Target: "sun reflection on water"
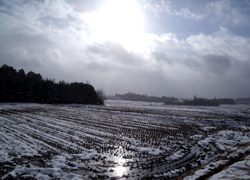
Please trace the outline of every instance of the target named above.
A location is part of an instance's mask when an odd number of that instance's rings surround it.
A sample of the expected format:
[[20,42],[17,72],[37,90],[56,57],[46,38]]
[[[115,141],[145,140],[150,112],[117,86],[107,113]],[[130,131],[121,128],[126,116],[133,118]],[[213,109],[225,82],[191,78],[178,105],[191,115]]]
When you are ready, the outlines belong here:
[[119,166],[114,169],[116,174],[118,175],[116,176],[122,177],[125,172],[126,172],[126,168],[122,166]]
[[125,159],[121,158],[120,157],[117,161],[117,162],[119,165],[123,165],[126,161]]
[[127,162],[126,161],[123,157],[119,156],[115,158],[115,162],[116,162],[118,166],[114,168],[114,170],[115,174],[119,177],[121,177],[127,172],[127,168],[123,165]]

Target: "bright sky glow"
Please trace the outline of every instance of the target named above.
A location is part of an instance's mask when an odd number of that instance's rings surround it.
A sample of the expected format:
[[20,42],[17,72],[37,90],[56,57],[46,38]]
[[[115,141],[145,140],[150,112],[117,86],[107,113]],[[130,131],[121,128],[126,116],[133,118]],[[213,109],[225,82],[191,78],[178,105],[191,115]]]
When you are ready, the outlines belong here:
[[24,69],[26,73],[32,71],[40,74],[44,77],[71,82],[89,82],[96,88],[103,89],[107,95],[113,95],[118,92],[123,94],[129,91],[150,96],[173,96],[183,98],[191,98],[195,95],[206,98],[231,98],[250,97],[250,30],[250,0],[210,0],[205,1],[189,0],[100,0],[22,0],[18,1],[0,0],[0,66],[6,64],[17,69]]
[[92,29],[95,42],[96,41],[110,41],[118,43],[122,45],[129,50],[136,50],[144,45],[143,40],[143,15],[140,10],[140,9],[134,0],[119,0],[121,1],[114,0],[110,0],[102,5],[101,10],[93,14],[92,18],[89,19],[91,29]]

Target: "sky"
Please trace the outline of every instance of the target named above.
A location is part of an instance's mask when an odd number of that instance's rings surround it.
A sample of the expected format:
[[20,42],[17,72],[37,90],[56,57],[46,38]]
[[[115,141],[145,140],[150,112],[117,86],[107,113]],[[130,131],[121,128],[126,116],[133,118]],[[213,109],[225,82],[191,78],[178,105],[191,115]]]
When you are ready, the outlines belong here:
[[103,89],[106,95],[123,94],[129,91],[150,96],[172,96],[182,98],[190,98],[194,96],[208,98],[233,98],[250,97],[250,0],[244,0],[188,0],[58,0],[0,0],[0,66],[6,64],[18,70],[23,68],[27,74],[30,71],[41,74],[44,78],[54,79],[58,81],[63,80],[67,82],[88,82],[98,89]]

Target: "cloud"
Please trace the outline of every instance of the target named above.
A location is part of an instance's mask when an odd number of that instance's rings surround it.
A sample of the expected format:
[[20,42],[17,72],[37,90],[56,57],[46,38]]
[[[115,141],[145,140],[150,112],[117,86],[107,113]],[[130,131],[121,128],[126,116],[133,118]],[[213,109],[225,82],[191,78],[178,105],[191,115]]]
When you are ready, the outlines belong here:
[[175,9],[175,14],[179,16],[183,16],[185,18],[191,19],[200,20],[204,18],[204,15],[196,14],[190,11],[189,8],[181,8],[181,9],[180,11],[176,11]]
[[[249,95],[250,58],[250,39],[233,33],[230,29],[221,25],[218,31],[208,34],[202,32],[193,34],[185,38],[179,38],[175,32],[166,32],[159,34],[144,34],[142,46],[146,46],[139,51],[127,49],[118,42],[104,41],[96,41],[92,38],[93,33],[89,27],[87,22],[89,16],[98,5],[97,1],[93,2],[91,11],[87,9],[81,10],[82,1],[75,0],[75,3],[62,0],[31,1],[24,3],[24,1],[4,1],[4,5],[0,7],[0,21],[1,25],[0,42],[0,64],[8,64],[17,69],[23,68],[26,72],[31,71],[39,73],[44,77],[53,78],[57,80],[63,79],[70,82],[75,81],[85,82],[87,80],[97,88],[103,88],[107,94],[124,93],[130,90],[139,93],[161,96],[191,97],[195,94],[204,97],[243,97]],[[172,9],[170,1],[160,1],[144,0],[146,10],[156,13],[167,13],[174,16],[181,16],[194,21],[202,21],[207,18],[195,13],[188,7],[181,7],[179,12]],[[221,17],[226,14],[227,18],[234,16],[230,10],[232,4],[228,1],[215,1],[207,6],[210,14],[215,13],[216,17]],[[235,7],[235,11],[240,13],[239,9]]]
[[54,1],[49,0],[45,0],[43,4],[42,5],[39,9],[42,16],[48,16],[53,18],[62,19],[67,19],[68,17],[68,15],[75,14],[75,12],[73,10],[72,6],[68,5],[64,0],[52,0]]
[[216,22],[222,22],[224,26],[225,24],[242,25],[248,22],[249,21],[249,17],[242,13],[242,7],[239,7],[239,6],[232,3],[232,1],[228,0],[221,0],[217,1],[214,1],[207,4],[206,7],[207,14],[210,16],[210,20]]
[[16,57],[21,59],[22,60],[29,60],[29,56],[27,50],[22,47],[14,47],[11,49],[11,53],[15,55],[13,56],[17,56]]
[[100,74],[105,73],[103,74],[107,73],[111,73],[109,72],[113,69],[109,67],[112,67],[107,64],[109,63],[102,63],[102,64],[95,62],[88,62],[90,63],[86,63],[85,67],[87,68],[85,69],[91,70],[89,71],[93,73],[94,72]]
[[223,55],[209,54],[205,55],[202,58],[205,62],[210,71],[221,75],[227,72],[230,68],[232,64],[230,59],[227,54]]
[[185,18],[199,20],[203,18],[205,16],[189,11],[191,10],[187,7],[179,9],[181,10],[176,10],[172,5],[170,1],[163,0],[155,2],[156,1],[148,0],[144,0],[144,9],[152,12],[157,16],[159,16],[160,13],[165,13],[173,15],[182,16]]
[[156,15],[158,15],[158,13],[165,12],[169,12],[170,14],[171,10],[171,3],[170,1],[162,0],[156,2],[152,0],[144,0],[144,9],[151,11]]
[[152,58],[159,63],[165,64],[166,63],[172,63],[172,59],[168,57],[167,56],[164,52],[160,51],[153,51],[152,54]]
[[250,76],[250,70],[249,72],[250,66],[250,57],[249,60],[246,62],[238,62],[236,66],[238,67],[239,70],[240,68],[240,74],[242,74],[245,79],[248,79]]
[[100,43],[95,43],[87,47],[85,52],[86,52],[91,59],[99,61],[102,63],[108,62],[112,62],[114,64],[121,66],[133,66],[138,65],[141,58],[140,55],[132,52],[128,52],[124,47],[117,43],[110,42],[106,41],[108,42]]
[[232,33],[226,29],[221,27],[220,31],[217,32],[211,35],[197,34],[199,35],[191,35],[191,36],[187,38],[187,42],[192,48],[195,52],[203,54],[210,53],[219,54],[217,53],[227,54],[231,57],[238,60],[244,61],[248,61],[249,59],[250,51],[249,53],[248,48],[250,48],[250,38],[246,38]]
[[98,0],[85,1],[79,0],[66,0],[66,3],[70,5],[75,11],[80,13],[87,12],[93,12],[99,10],[100,6],[100,1]]

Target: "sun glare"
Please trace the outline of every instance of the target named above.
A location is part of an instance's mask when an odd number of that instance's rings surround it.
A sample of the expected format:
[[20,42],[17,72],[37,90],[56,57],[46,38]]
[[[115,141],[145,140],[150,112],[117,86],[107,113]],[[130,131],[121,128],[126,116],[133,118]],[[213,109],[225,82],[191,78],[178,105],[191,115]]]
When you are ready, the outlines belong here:
[[122,177],[126,171],[126,168],[122,166],[119,166],[115,168],[115,171],[118,177]]
[[93,33],[95,41],[111,41],[119,43],[129,50],[134,50],[143,45],[142,41],[143,31],[143,16],[137,4],[134,0],[109,0],[105,3],[104,3],[100,11],[95,14],[90,21],[90,26]]

